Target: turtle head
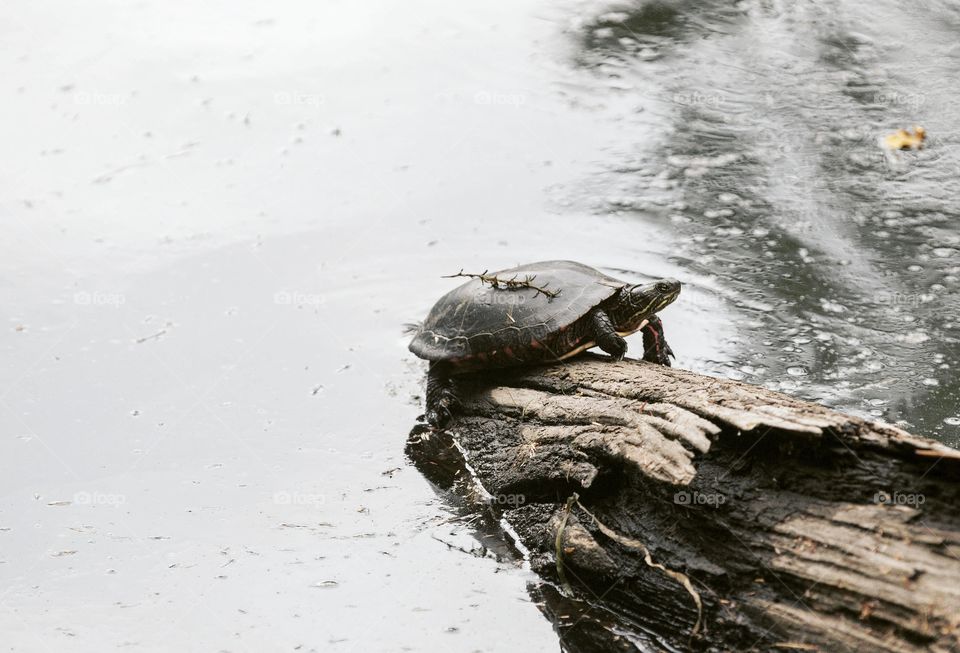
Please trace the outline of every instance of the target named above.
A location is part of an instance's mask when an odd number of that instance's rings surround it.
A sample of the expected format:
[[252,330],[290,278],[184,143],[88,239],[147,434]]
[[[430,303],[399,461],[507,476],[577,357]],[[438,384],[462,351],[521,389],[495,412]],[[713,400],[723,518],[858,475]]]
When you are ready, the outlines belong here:
[[641,284],[625,287],[622,293],[618,308],[612,316],[616,330],[621,333],[631,333],[641,328],[646,320],[673,302],[680,293],[681,285],[679,280],[668,278],[645,284]]

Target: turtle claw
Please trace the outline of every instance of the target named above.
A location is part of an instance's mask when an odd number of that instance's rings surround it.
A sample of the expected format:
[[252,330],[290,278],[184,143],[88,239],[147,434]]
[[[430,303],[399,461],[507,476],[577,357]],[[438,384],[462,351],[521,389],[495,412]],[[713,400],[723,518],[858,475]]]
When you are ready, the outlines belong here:
[[425,417],[427,424],[436,430],[443,430],[445,426],[449,423],[452,418],[452,413],[450,409],[449,402],[444,400],[439,400],[436,405],[429,407],[426,412]]
[[664,351],[665,355],[663,358],[663,364],[667,366],[672,366],[672,363],[670,359],[677,359],[671,347],[664,341]]
[[643,355],[643,360],[649,362],[670,367],[672,366],[671,357],[675,358],[672,352],[668,347],[661,350],[649,350]]
[[612,357],[614,361],[622,361],[627,352],[627,345],[623,338],[618,337],[616,340],[612,339],[608,342],[601,344],[601,349],[608,353]]
[[428,410],[424,416],[427,423],[433,430],[442,430],[444,425],[444,419],[442,419],[441,414],[436,411]]

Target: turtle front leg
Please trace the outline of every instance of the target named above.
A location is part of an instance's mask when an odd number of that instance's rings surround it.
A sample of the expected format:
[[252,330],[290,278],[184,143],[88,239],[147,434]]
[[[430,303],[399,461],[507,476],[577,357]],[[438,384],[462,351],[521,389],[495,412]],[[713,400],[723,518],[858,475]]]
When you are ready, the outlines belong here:
[[592,311],[590,315],[590,327],[592,331],[593,339],[600,348],[616,360],[621,360],[627,352],[627,345],[626,340],[617,333],[609,316],[604,310],[598,308]]
[[662,322],[658,316],[654,315],[648,318],[648,322],[643,328],[643,337],[644,351],[643,360],[667,366],[671,366],[670,358],[675,356],[669,345],[665,340]]
[[426,411],[425,416],[428,424],[436,428],[443,428],[449,421],[452,415],[452,410],[458,402],[455,392],[455,386],[446,365],[439,363],[432,363],[428,373],[426,389]]

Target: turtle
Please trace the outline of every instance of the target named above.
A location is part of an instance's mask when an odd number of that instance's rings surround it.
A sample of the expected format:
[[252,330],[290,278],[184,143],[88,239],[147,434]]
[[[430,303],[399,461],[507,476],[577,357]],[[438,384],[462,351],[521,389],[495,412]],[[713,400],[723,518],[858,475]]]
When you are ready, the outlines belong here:
[[664,337],[662,323],[656,313],[676,300],[682,285],[675,279],[667,278],[645,284],[632,284],[612,277],[584,264],[566,259],[532,263],[481,275],[468,275],[471,279],[443,296],[433,307],[424,322],[413,326],[414,335],[408,349],[417,356],[429,361],[426,391],[426,420],[433,427],[442,428],[449,420],[457,402],[455,376],[487,370],[562,361],[596,346],[618,361],[628,352],[625,337],[643,328],[644,360],[668,366],[674,354]]

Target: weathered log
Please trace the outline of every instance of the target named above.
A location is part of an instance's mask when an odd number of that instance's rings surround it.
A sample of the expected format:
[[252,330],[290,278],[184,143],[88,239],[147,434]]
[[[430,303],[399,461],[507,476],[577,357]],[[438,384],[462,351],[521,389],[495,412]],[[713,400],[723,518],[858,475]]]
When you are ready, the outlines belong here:
[[[462,410],[445,434],[416,428],[408,450],[425,472],[442,485],[451,485],[460,462],[486,493],[492,507],[546,583],[534,590],[546,613],[554,619],[565,650],[660,650],[959,651],[960,642],[960,452],[890,425],[860,419],[758,387],[640,362],[585,356],[565,364],[462,379]],[[702,618],[693,594],[702,601]]]

